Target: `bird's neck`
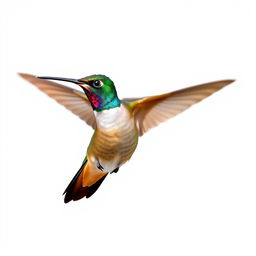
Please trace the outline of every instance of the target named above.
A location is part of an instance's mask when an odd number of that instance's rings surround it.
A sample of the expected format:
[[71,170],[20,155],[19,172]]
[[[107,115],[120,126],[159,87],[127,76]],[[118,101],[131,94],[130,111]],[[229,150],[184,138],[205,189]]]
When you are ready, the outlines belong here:
[[118,97],[114,96],[115,97],[108,99],[110,100],[106,100],[104,103],[103,101],[103,104],[98,108],[93,109],[98,112],[105,110],[114,109],[112,108],[120,107],[121,102],[120,101]]
[[128,110],[125,106],[121,104],[120,107],[111,108],[107,110],[105,110],[98,112],[94,111],[95,116],[97,124],[97,127],[103,130],[109,130],[118,129],[120,128],[125,129],[129,127],[130,114]]

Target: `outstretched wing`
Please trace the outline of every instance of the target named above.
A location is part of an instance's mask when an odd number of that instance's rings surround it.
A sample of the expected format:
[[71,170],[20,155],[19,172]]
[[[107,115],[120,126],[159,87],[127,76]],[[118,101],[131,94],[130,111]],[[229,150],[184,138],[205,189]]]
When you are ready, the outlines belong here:
[[235,80],[222,80],[199,85],[195,86],[172,92],[165,94],[137,99],[133,98],[123,99],[123,102],[128,105],[131,109],[134,115],[139,131],[140,136],[141,136],[150,129],[169,119],[182,112],[189,107],[231,83]]
[[96,122],[92,107],[85,94],[79,91],[72,88],[61,85],[57,83],[46,80],[43,80],[29,74],[19,73],[20,76],[28,81],[34,85],[39,89],[51,97],[78,116],[83,120],[89,125],[94,128],[96,127]]

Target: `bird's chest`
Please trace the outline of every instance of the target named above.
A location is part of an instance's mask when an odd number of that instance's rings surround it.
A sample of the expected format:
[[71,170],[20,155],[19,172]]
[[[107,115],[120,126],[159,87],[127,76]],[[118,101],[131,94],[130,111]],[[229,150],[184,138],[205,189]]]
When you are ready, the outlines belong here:
[[138,133],[134,123],[134,119],[130,115],[129,111],[122,105],[119,107],[108,110],[104,110],[100,112],[95,112],[97,127],[90,146],[90,151],[96,160],[100,162],[101,165],[109,171],[111,171],[117,167],[121,165],[129,159],[134,151],[137,145],[138,137]]
[[99,130],[107,132],[115,130],[119,130],[121,131],[125,129],[125,127],[129,126],[132,121],[133,121],[130,116],[130,114],[127,109],[123,106],[122,105],[119,107],[113,108],[108,110],[104,110],[99,112],[95,112],[97,127]]

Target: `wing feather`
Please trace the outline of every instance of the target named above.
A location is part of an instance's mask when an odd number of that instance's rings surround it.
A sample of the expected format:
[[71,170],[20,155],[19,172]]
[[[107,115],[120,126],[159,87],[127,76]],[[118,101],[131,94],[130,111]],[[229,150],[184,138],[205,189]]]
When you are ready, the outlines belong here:
[[140,136],[141,136],[150,129],[169,119],[182,112],[189,107],[194,104],[202,100],[217,91],[231,83],[235,80],[222,80],[199,85],[191,87],[161,95],[141,98],[133,98],[124,99],[123,102],[129,106],[134,114],[138,128]]
[[78,116],[94,129],[96,126],[96,122],[92,107],[85,94],[79,91],[69,87],[64,86],[54,82],[40,79],[32,75],[28,74],[20,73],[20,76],[34,85],[49,96]]

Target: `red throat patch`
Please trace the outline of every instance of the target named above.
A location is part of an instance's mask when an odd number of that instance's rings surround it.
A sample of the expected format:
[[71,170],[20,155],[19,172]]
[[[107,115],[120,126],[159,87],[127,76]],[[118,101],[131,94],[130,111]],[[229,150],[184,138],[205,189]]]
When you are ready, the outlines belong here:
[[102,101],[101,98],[91,91],[89,89],[88,91],[87,89],[86,94],[94,109],[95,107],[96,109],[100,107],[102,105]]

